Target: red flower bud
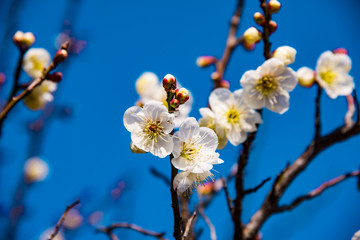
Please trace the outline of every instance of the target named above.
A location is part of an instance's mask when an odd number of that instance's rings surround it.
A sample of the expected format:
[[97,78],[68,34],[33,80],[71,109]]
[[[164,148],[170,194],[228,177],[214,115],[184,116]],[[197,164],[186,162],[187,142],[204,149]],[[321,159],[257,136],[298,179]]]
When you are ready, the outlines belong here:
[[180,89],[176,89],[176,99],[179,100],[180,104],[184,104],[189,98],[189,92],[186,88],[182,88]]
[[170,102],[170,106],[175,109],[179,107],[180,103],[179,100],[175,99],[172,99]]
[[176,89],[176,79],[173,75],[169,74],[167,74],[163,79],[163,86],[166,92],[167,90],[167,92],[173,89]]

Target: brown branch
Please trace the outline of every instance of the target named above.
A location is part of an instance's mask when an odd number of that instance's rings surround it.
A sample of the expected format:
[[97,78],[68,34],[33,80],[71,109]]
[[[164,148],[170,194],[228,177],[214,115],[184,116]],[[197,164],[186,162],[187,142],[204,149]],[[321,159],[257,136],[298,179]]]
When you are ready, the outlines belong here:
[[318,139],[321,135],[321,122],[320,115],[321,117],[320,106],[320,102],[322,90],[321,86],[319,84],[315,84],[317,85],[317,94],[315,102],[316,107],[315,112],[315,135],[314,139]]
[[185,228],[184,233],[181,239],[184,240],[186,240],[191,229],[192,223],[193,221],[196,217],[197,215],[195,210],[192,215],[188,220]]
[[253,188],[252,188],[245,190],[244,189],[244,194],[250,194],[255,192],[259,189],[266,183],[269,181],[270,181],[271,177],[267,177],[269,178],[264,179],[261,183]]
[[262,40],[264,43],[264,57],[266,60],[271,58],[271,43],[269,39],[271,34],[270,27],[271,15],[268,9],[266,2],[266,0],[260,0],[260,6],[262,9],[264,13],[265,18],[265,22],[263,26]]
[[49,240],[51,240],[55,238],[55,237],[58,233],[62,225],[65,220],[67,213],[73,208],[80,203],[80,199],[77,199],[75,202],[68,206],[67,207],[59,220],[55,226],[53,233],[52,233],[48,239]]
[[256,235],[259,231],[261,227],[264,223],[272,214],[276,212],[280,198],[293,181],[311,162],[319,153],[331,146],[335,144],[346,140],[360,133],[360,127],[359,122],[349,129],[345,126],[339,127],[329,134],[324,136],[319,137],[317,140],[314,139],[299,158],[295,160],[295,162],[286,169],[283,170],[283,172],[277,181],[275,181],[273,186],[273,190],[269,192],[260,209],[254,214],[244,230],[245,239],[254,239]]
[[354,101],[357,114],[357,118],[356,121],[359,125],[360,123],[360,107],[359,102],[357,96],[356,89],[354,89],[353,92],[353,97]]
[[303,196],[301,196],[297,198],[291,203],[289,205],[285,205],[281,206],[277,209],[276,208],[276,212],[288,211],[293,209],[305,201],[308,200],[312,199],[318,196],[323,193],[327,189],[332,187],[347,179],[352,177],[356,177],[360,176],[360,170],[357,170],[352,172],[341,175],[326,182],[322,184],[317,188],[313,190],[307,194]]
[[172,153],[170,156],[171,174],[171,179],[170,190],[171,194],[172,202],[171,206],[173,210],[174,224],[174,230],[173,235],[176,240],[181,240],[182,235],[181,228],[181,224],[182,220],[180,215],[179,202],[177,192],[175,188],[174,190],[173,183],[174,179],[177,174],[178,170],[172,165],[171,161],[173,157]]
[[228,36],[223,54],[221,59],[219,59],[216,63],[216,68],[217,76],[218,76],[214,81],[214,88],[220,87],[220,83],[223,78],[225,71],[227,65],[233,52],[233,51],[237,45],[241,44],[242,40],[242,38],[238,38],[237,39],[236,34],[240,21],[241,14],[243,6],[244,0],[238,0],[235,12],[231,19],[231,21]]
[[202,208],[201,210],[200,208],[199,213],[205,221],[209,228],[210,232],[210,239],[213,240],[217,240],[216,230],[210,219],[208,217],[204,212]]
[[147,230],[137,225],[129,223],[115,223],[107,227],[101,227],[96,229],[96,232],[100,232],[104,233],[112,240],[118,240],[117,236],[113,233],[114,230],[119,228],[130,229],[140,233],[146,236],[151,236],[156,238],[159,240],[166,240],[168,239],[164,238],[165,233],[164,232],[160,233],[149,230]]
[[226,180],[223,178],[221,178],[223,185],[223,187],[227,203],[229,211],[232,216],[233,212],[233,209],[232,200],[229,194],[229,192],[227,186]]

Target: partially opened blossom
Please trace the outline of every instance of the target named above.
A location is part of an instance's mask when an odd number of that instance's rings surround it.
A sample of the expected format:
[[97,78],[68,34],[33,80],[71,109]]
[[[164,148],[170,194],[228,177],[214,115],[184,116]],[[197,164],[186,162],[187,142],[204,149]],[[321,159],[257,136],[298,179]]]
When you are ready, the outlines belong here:
[[136,106],[128,108],[124,115],[124,124],[126,128],[131,134],[131,138],[134,145],[138,148],[146,152],[150,152],[154,155],[163,158],[169,155],[173,149],[173,142],[172,137],[170,134],[174,127],[174,114],[169,114],[167,109],[161,102],[155,101],[151,101],[146,103],[143,108]]
[[40,84],[42,85],[37,86],[31,93],[24,98],[24,102],[27,107],[32,110],[37,110],[42,109],[45,107],[46,103],[53,101],[54,98],[52,92],[56,91],[57,87],[57,83],[52,82],[52,81],[45,80]]
[[294,63],[296,54],[297,52],[294,48],[287,46],[283,46],[279,47],[274,51],[273,56],[275,58],[277,58],[283,61],[284,61],[285,65],[290,65],[288,64]]
[[314,84],[315,80],[315,71],[307,67],[301,67],[296,73],[298,78],[299,84],[300,85],[304,87],[310,87]]
[[187,118],[180,126],[179,131],[176,132],[173,139],[174,143],[173,155],[174,157],[171,161],[175,168],[180,170],[187,171],[194,173],[202,173],[210,170],[213,168],[213,164],[219,164],[224,162],[219,158],[219,154],[216,151],[218,144],[218,138],[214,131],[209,128],[205,127],[199,127],[198,123],[195,118]]
[[[156,74],[149,72],[144,72],[136,81],[136,90],[140,97],[140,102],[145,105],[147,102],[155,100],[163,103],[167,108],[167,103],[166,101],[167,95],[165,90],[162,84],[159,80]],[[179,127],[182,122],[188,117],[191,111],[193,102],[193,97],[189,91],[189,99],[185,103],[180,105],[175,115],[175,127]],[[180,89],[182,88],[181,84],[177,83],[178,88]]]
[[287,111],[289,107],[289,92],[293,90],[297,84],[298,81],[295,72],[290,68],[285,65],[283,61],[276,58],[272,58],[262,63],[264,64],[256,69],[258,70],[252,70],[245,72],[240,81],[244,91],[243,95],[245,103],[251,108],[260,109],[265,107],[270,110],[281,114]]
[[326,51],[320,56],[317,62],[316,71],[316,79],[319,84],[325,91],[329,97],[334,99],[339,96],[343,96],[351,94],[355,86],[354,84],[353,77],[348,74],[352,66],[351,59],[345,54],[337,53],[333,53],[330,51]]
[[236,146],[245,141],[247,137],[247,132],[252,132],[257,130],[256,124],[262,123],[261,116],[255,110],[251,109],[245,104],[243,96],[243,90],[238,90],[232,93],[228,89],[224,88],[218,88],[213,91],[210,95],[209,100],[209,104],[211,108],[215,114],[215,128],[218,133],[225,132],[225,134],[230,143]]
[[216,128],[216,125],[215,114],[211,109],[207,108],[200,108],[199,110],[202,117],[199,120],[199,125],[202,127],[206,127],[211,129],[214,130],[217,135],[218,139],[218,145],[217,149],[222,149],[226,146],[227,142],[226,134],[224,128]]
[[35,78],[41,77],[44,70],[50,63],[51,59],[51,57],[47,50],[46,50],[42,48],[30,48],[26,53],[23,59],[23,68],[24,70],[30,77]]
[[208,171],[201,173],[193,173],[189,171],[181,171],[176,175],[174,179],[173,184],[174,189],[176,189],[178,194],[181,195],[179,194],[185,193],[185,195],[189,195],[195,189],[199,186],[206,184],[204,183],[210,180],[212,181],[214,180],[214,176],[213,175],[210,171]]

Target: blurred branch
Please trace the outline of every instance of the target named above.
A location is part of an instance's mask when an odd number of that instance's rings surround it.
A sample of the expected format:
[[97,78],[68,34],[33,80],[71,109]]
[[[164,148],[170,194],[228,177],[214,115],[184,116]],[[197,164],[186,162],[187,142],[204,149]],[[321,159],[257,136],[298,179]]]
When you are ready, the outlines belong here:
[[80,203],[80,199],[77,199],[75,202],[68,206],[67,207],[59,220],[55,226],[53,233],[52,233],[48,239],[49,240],[53,240],[58,233],[62,225],[65,220],[66,216],[70,210]]
[[115,223],[107,227],[101,227],[96,229],[96,232],[101,232],[106,234],[112,240],[118,240],[117,236],[113,233],[114,230],[119,228],[130,229],[140,233],[146,236],[151,236],[156,238],[159,240],[166,240],[168,239],[164,238],[165,233],[160,233],[144,229],[141,227],[137,225],[128,223]]
[[233,213],[233,209],[232,200],[229,194],[226,181],[224,178],[221,178],[223,185],[223,187],[226,199],[230,214],[232,215]]
[[303,196],[301,196],[297,198],[291,203],[289,205],[285,205],[281,206],[277,209],[276,208],[276,212],[288,211],[293,209],[299,205],[303,202],[307,200],[313,199],[321,194],[326,190],[334,186],[347,179],[352,177],[356,177],[360,176],[360,170],[357,170],[352,172],[341,175],[326,182],[322,184],[317,188],[313,190],[307,194]]
[[186,224],[186,225],[183,236],[182,235],[182,240],[186,240],[190,231],[192,224],[193,220],[195,219],[197,215],[196,211],[194,211],[192,215],[188,220]]
[[244,194],[250,194],[255,192],[259,189],[266,183],[271,180],[271,177],[269,177],[265,179],[258,185],[256,187],[245,190],[244,189]]
[[150,173],[154,176],[158,178],[164,182],[168,187],[169,185],[170,187],[171,183],[169,179],[167,175],[166,177],[166,175],[155,168],[154,167],[150,167]]
[[204,212],[203,209],[201,209],[198,211],[199,213],[205,221],[209,228],[210,232],[210,239],[213,240],[217,240],[216,230],[210,219],[208,217]]

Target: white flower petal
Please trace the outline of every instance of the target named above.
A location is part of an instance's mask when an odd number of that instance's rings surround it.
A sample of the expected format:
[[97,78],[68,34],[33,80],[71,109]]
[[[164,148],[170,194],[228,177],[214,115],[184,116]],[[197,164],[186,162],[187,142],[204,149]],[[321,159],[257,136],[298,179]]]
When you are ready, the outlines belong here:
[[187,118],[180,126],[179,132],[179,136],[180,140],[184,142],[188,142],[192,137],[198,135],[200,130],[200,128],[196,119],[191,117],[192,118]]
[[280,83],[280,86],[285,90],[289,92],[293,90],[296,86],[298,82],[298,80],[296,76],[296,73],[290,68],[285,68],[283,72],[278,78]]
[[267,60],[261,65],[259,70],[262,76],[266,75],[275,76],[281,75],[286,68],[286,67],[283,61],[279,59],[275,58],[271,58]]
[[142,111],[142,108],[135,106],[128,108],[125,112],[123,117],[123,121],[126,129],[131,132],[135,130],[135,129],[139,129],[139,124],[140,124],[144,121],[136,114]]
[[231,144],[235,146],[239,145],[239,144],[244,142],[246,140],[247,136],[246,132],[240,129],[233,127],[235,128],[231,128],[228,132],[227,130],[227,137]]
[[231,100],[231,93],[229,89],[223,88],[218,88],[211,92],[209,99],[209,104],[212,110],[216,113],[216,112],[220,112],[227,108],[227,106]]
[[218,138],[216,134],[212,129],[205,127],[200,127],[199,135],[200,139],[200,141],[198,141],[198,144],[207,149],[207,151],[214,151],[217,149],[218,145]]
[[289,106],[289,99],[290,97],[288,92],[284,90],[283,90],[274,98],[276,98],[276,102],[274,103],[268,99],[267,98],[266,104],[266,108],[274,112],[281,114],[285,113],[288,110]]

